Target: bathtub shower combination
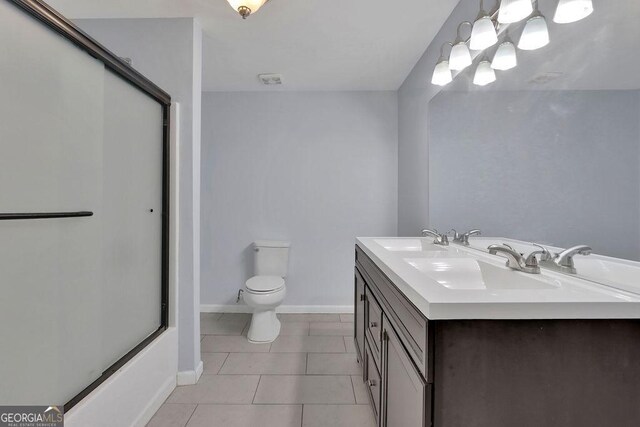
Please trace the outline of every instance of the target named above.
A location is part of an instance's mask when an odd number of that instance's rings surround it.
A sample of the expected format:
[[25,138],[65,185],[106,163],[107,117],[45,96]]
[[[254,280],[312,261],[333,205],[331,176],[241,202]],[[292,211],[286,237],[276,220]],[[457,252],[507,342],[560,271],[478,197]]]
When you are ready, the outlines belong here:
[[0,2],[0,51],[11,61],[0,61],[0,91],[6,100],[23,100],[3,103],[0,131],[0,257],[2,296],[0,300],[0,335],[2,342],[0,402],[18,405],[63,405],[66,412],[166,330],[168,318],[168,234],[169,95],[78,30],[75,26],[40,1],[18,1]]

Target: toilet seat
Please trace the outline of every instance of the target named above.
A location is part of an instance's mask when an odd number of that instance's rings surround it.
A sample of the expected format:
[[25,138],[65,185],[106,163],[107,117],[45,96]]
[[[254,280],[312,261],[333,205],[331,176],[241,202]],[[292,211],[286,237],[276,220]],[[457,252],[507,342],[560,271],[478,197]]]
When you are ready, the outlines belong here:
[[278,291],[285,286],[285,282],[283,278],[278,276],[254,276],[246,281],[245,287],[249,292],[256,293],[270,293]]

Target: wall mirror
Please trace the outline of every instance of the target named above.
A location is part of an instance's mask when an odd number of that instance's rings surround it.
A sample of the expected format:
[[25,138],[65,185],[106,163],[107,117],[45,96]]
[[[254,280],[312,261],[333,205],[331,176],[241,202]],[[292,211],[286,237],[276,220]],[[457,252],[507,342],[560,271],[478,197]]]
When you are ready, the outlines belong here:
[[[633,292],[640,292],[630,268],[640,266],[640,111],[640,28],[637,24],[640,2],[633,0],[611,2],[593,1],[594,10],[588,17],[572,23],[553,22],[559,0],[540,0],[534,13],[545,18],[550,43],[537,49],[527,50],[545,42],[544,37],[526,40],[527,30],[540,36],[541,26],[525,29],[531,18],[512,24],[498,24],[498,43],[482,51],[471,50],[473,63],[460,72],[452,72],[453,79],[430,101],[428,120],[429,156],[429,203],[431,225],[442,229],[453,226],[467,229],[480,228],[484,236],[508,238],[560,248],[586,245],[594,249],[591,256],[575,256],[577,275]],[[513,41],[518,66],[504,71],[490,68],[496,53],[505,41]],[[458,7],[468,7],[470,23],[477,19],[480,2],[463,0]],[[454,43],[457,23],[447,22],[443,28]],[[484,1],[489,14],[498,9],[498,2]],[[474,238],[477,247],[486,249],[490,239]],[[460,29],[463,39],[471,34],[468,27]],[[535,246],[515,248],[523,252],[534,250]],[[449,51],[446,45],[442,56],[448,58]],[[508,49],[500,54],[510,55]]]

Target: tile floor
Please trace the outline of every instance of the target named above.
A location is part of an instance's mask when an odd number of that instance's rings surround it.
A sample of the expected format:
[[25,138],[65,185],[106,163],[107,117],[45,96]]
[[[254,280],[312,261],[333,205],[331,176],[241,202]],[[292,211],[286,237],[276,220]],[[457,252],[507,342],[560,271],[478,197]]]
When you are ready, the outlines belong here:
[[203,374],[197,385],[177,387],[147,426],[152,427],[291,427],[374,427],[375,423],[361,375],[360,365],[356,361],[353,339],[353,315],[335,314],[280,314],[282,327],[280,336],[272,344],[251,344],[245,339],[251,315],[237,314],[203,313],[201,319]]

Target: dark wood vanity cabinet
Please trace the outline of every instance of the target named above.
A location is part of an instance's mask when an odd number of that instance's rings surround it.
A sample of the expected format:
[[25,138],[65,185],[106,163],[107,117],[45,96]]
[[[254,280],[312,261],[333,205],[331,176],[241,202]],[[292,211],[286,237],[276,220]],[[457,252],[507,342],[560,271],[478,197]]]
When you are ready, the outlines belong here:
[[[390,283],[384,283],[371,262],[359,249],[356,254],[355,285],[355,341],[358,354],[358,360],[362,362],[363,378],[368,391],[372,406],[380,427],[425,427],[431,425],[431,389],[427,381],[425,362],[428,353],[427,330],[427,321],[407,300],[401,301],[402,295],[395,289],[390,289]],[[395,308],[388,302],[393,301]]]
[[360,248],[356,245],[355,294],[355,341],[364,379],[379,427],[605,427],[640,427],[640,321],[636,319],[539,319],[429,320],[413,305]]

